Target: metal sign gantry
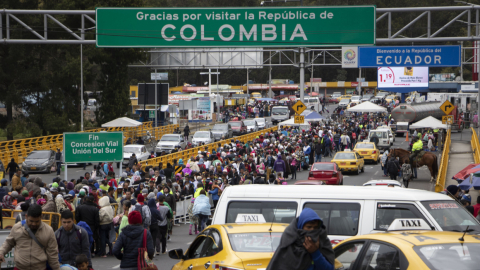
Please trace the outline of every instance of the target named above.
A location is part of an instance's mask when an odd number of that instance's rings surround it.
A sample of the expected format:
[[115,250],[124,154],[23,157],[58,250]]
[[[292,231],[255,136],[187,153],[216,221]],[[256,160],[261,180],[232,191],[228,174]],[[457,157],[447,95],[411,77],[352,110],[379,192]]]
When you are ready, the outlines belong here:
[[[376,44],[395,43],[428,42],[467,41],[480,40],[480,30],[478,26],[480,19],[480,5],[468,5],[464,6],[424,7],[376,8],[376,19],[377,29]],[[20,10],[2,9],[0,13],[0,43],[9,44],[21,43],[50,44],[95,44],[96,40],[95,37],[89,39],[85,37],[85,31],[96,26],[95,10]],[[394,33],[392,21],[396,16],[400,16],[404,17],[405,13],[420,14]],[[48,36],[49,31],[58,31],[58,29],[53,29],[48,27],[49,20],[52,21],[74,38],[68,39],[55,39]],[[468,24],[466,34],[462,31],[457,31],[457,36],[441,36],[442,31],[454,23]],[[427,26],[424,34],[418,37],[408,37],[405,31],[420,21],[426,22]],[[62,24],[55,16],[66,16],[78,16],[82,26],[78,28]],[[43,27],[29,25],[21,20],[22,15],[43,15]],[[441,16],[448,12],[449,13],[454,12],[456,15],[453,19],[442,25],[434,28],[431,21],[435,21],[436,16]],[[18,31],[18,25],[22,27],[34,35],[30,38],[17,38],[12,31]],[[380,36],[378,29],[385,28],[386,24],[386,33]],[[90,27],[85,28],[85,19],[91,23]]]

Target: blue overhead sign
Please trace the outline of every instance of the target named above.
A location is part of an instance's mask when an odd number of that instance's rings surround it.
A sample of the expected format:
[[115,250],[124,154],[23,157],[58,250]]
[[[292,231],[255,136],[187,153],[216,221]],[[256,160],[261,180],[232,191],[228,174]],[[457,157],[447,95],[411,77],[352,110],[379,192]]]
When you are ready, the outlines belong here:
[[377,46],[359,47],[359,67],[365,68],[368,67],[372,68],[381,67],[413,67],[417,66],[426,67],[457,67],[461,64],[460,59],[461,49],[459,45],[448,45],[444,46]]

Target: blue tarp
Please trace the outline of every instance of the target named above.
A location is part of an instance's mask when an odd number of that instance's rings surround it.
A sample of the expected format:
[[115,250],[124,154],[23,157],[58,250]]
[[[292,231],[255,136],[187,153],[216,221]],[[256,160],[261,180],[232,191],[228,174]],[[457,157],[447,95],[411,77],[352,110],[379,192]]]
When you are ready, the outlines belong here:
[[326,118],[324,117],[317,112],[316,111],[312,111],[311,113],[306,116],[305,115],[305,120],[308,121],[318,121]]
[[470,177],[469,177],[460,184],[459,183],[458,187],[463,190],[468,190],[473,187],[476,190],[480,190],[480,176],[476,176],[476,174],[473,174],[473,179],[471,183],[470,182]]
[[268,102],[273,101],[278,101],[278,100],[271,98],[259,98],[255,100],[260,101],[270,101]]

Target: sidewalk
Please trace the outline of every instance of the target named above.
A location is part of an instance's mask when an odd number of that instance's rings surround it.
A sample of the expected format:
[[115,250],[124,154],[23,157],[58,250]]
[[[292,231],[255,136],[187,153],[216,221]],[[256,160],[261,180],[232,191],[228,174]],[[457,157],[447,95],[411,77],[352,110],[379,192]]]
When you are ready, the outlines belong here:
[[[453,176],[468,165],[474,163],[473,153],[468,153],[472,151],[470,142],[471,138],[471,130],[463,130],[462,134],[458,133],[452,133],[451,138],[452,139],[451,143],[450,152],[445,184],[445,188],[451,185],[458,185],[457,181],[452,179]],[[478,190],[471,189],[469,193],[472,199],[472,205],[476,204],[476,199],[480,194]],[[454,154],[458,152],[467,152],[465,153]]]

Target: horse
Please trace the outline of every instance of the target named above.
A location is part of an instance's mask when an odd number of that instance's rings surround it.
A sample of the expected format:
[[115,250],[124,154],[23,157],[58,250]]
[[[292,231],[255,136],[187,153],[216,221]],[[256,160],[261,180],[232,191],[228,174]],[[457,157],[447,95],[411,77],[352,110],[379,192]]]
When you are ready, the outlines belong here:
[[[430,182],[433,182],[436,178],[438,174],[438,167],[437,156],[434,154],[430,152],[425,152],[425,154],[424,154],[419,162],[417,162],[417,158],[416,156],[414,161],[412,161],[413,164],[411,164],[413,169],[414,164],[417,168],[424,166],[424,165],[428,167],[429,170],[431,175]],[[389,157],[399,157],[399,162],[401,166],[404,163],[410,163],[410,152],[404,149],[399,148],[395,148],[391,150],[388,156]]]

